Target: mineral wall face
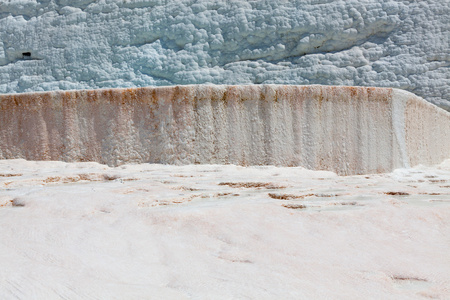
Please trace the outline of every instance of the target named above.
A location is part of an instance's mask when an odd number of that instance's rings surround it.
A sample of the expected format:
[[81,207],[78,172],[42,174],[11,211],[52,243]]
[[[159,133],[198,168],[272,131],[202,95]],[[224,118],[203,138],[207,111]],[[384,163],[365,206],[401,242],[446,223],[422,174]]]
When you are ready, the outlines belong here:
[[450,4],[448,0],[427,0],[423,1],[401,0],[294,0],[245,1],[229,0],[77,0],[1,0],[0,5],[0,93],[32,92],[36,91],[176,85],[211,83],[216,84],[315,84],[392,87],[407,90],[450,111],[450,49]]
[[439,108],[408,92],[385,88],[267,85],[231,86],[195,85],[188,86],[69,91],[0,95],[0,159],[21,158],[34,160],[95,161],[112,165],[146,162],[154,163],[187,164],[207,163],[218,164],[300,166],[312,169],[330,170],[342,174],[357,174],[390,171],[395,168],[413,165],[438,163],[450,156],[450,113]]

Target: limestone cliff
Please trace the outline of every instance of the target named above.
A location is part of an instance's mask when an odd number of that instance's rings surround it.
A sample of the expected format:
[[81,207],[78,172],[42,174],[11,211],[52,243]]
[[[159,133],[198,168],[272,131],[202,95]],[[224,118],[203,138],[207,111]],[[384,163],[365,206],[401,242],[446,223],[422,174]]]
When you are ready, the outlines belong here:
[[0,159],[23,158],[34,160],[93,161],[114,165],[143,162],[179,164],[195,164],[199,163],[253,165],[301,166],[312,169],[332,170],[340,174],[357,174],[390,171],[395,168],[424,164],[438,163],[450,156],[450,114],[408,92],[385,88],[267,85],[233,86],[194,85],[186,86],[67,91],[0,95]]

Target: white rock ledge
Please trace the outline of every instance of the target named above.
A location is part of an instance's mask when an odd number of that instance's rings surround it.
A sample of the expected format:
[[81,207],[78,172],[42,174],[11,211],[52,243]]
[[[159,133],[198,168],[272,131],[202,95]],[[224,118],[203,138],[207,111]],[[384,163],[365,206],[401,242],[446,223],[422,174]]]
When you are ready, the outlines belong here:
[[408,92],[389,88],[325,86],[259,85],[236,86],[214,85],[183,86],[65,91],[0,95],[0,159],[24,158],[31,160],[94,161],[114,166],[126,163],[215,164],[299,166],[311,169],[333,171],[343,175],[385,172],[398,168],[424,164],[436,164],[450,157],[450,113],[443,110]]

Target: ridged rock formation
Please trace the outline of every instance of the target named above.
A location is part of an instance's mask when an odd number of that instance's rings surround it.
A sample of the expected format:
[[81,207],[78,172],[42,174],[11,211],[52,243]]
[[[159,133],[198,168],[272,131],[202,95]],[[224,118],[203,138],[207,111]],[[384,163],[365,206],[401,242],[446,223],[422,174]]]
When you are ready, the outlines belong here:
[[282,84],[392,87],[409,91],[450,111],[450,46],[449,0],[426,0],[422,1],[404,0],[325,0],[256,1],[224,0],[205,1],[189,0],[5,0],[0,2],[0,93],[15,93],[45,91],[201,84]]
[[339,174],[358,174],[390,171],[395,168],[438,163],[450,157],[450,113],[443,110],[408,92],[387,88],[266,85],[230,86],[196,85],[190,86],[156,87],[121,89],[69,91],[0,95],[0,159],[22,158],[34,160],[94,161],[111,165],[147,162],[151,163],[190,164],[206,163],[219,164],[298,166],[314,169],[335,171]]

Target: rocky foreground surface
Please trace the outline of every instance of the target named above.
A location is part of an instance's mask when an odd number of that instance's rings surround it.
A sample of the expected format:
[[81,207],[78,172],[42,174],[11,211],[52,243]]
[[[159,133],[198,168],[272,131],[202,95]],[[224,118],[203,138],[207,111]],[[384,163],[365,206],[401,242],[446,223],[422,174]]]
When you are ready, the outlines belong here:
[[246,299],[450,299],[450,223],[450,161],[438,166],[396,170],[392,173],[351,176],[339,176],[330,172],[305,170],[301,168],[247,167],[215,165],[177,166],[141,164],[113,168],[95,163],[36,162],[21,160],[2,160],[0,167],[0,299],[13,299]]

